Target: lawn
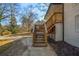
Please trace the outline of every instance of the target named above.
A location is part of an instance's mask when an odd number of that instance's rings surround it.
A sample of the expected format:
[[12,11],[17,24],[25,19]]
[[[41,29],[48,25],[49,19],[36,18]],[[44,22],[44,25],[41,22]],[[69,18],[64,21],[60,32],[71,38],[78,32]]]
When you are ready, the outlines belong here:
[[6,39],[2,39],[4,40],[0,40],[0,46],[2,46],[13,41],[14,40]]
[[6,40],[0,40],[0,53],[4,52],[6,50],[12,45],[12,41],[8,39],[4,39]]

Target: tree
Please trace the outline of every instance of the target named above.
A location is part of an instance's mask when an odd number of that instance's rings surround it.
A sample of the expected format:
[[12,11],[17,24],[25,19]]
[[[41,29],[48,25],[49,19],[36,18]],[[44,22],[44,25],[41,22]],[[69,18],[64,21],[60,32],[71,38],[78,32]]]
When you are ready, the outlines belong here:
[[27,31],[28,33],[28,26],[29,20],[27,16],[25,15],[23,15],[22,18],[22,27],[23,31]]
[[9,11],[8,4],[5,4],[1,3],[0,6],[0,35],[3,30],[2,29],[2,25],[1,24],[2,20],[8,17],[9,17],[10,13],[9,15]]
[[36,18],[37,20],[37,13],[36,15],[33,11],[32,5],[31,7],[30,5],[28,9],[24,9],[25,12],[23,16],[22,14],[22,26],[25,30],[27,27],[27,32],[31,31],[32,26],[34,21],[35,21]]
[[10,30],[13,34],[16,33],[17,28],[16,15],[18,14],[17,11],[18,7],[17,9],[18,5],[19,4],[12,4],[14,3],[10,4]]
[[28,14],[30,15],[23,15],[22,18],[22,26],[24,29],[27,28],[26,32],[27,30],[27,32],[31,31],[31,26],[33,22],[33,14],[31,13]]

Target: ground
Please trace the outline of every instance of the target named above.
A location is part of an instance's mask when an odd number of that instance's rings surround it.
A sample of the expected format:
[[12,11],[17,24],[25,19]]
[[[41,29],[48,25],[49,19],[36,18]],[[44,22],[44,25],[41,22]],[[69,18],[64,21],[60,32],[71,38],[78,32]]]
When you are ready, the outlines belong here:
[[20,39],[19,39],[14,42],[10,48],[5,51],[1,54],[0,55],[5,56],[56,56],[56,54],[53,48],[48,45],[47,47],[32,47],[32,37],[25,37]]

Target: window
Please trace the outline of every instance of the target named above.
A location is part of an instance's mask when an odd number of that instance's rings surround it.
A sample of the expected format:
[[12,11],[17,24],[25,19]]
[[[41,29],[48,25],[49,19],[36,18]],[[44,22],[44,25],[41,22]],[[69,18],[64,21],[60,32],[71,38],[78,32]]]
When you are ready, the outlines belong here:
[[79,15],[76,15],[75,18],[75,22],[76,32],[79,32]]
[[75,7],[79,5],[79,3],[72,3],[72,6]]

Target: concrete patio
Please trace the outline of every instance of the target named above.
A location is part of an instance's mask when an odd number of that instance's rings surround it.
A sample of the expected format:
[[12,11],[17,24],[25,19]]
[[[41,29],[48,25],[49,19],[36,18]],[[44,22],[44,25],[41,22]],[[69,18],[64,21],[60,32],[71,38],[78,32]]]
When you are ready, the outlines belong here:
[[0,55],[5,56],[56,56],[57,55],[54,50],[54,49],[49,46],[49,45],[46,47],[32,47],[32,37],[25,37],[20,39],[19,39],[14,42],[13,42],[12,46],[1,54]]

